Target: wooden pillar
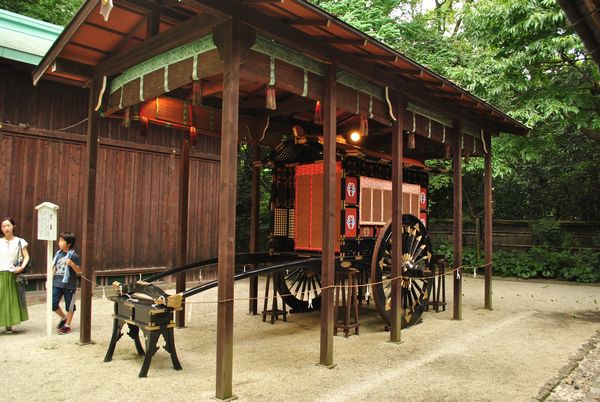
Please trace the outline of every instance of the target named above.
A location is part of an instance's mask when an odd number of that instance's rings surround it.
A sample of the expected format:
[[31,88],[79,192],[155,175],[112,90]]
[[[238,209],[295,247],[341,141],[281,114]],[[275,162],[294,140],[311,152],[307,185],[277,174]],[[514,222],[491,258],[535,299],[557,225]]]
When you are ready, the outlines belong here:
[[[253,253],[258,251],[259,224],[260,204],[260,168],[253,166],[252,171],[251,196],[250,221],[250,228],[249,251]],[[249,314],[253,315],[257,315],[258,279],[257,275],[250,278],[249,295]],[[252,162],[260,160],[260,145],[252,145]]]
[[219,206],[218,263],[217,343],[216,372],[216,399],[224,400],[232,398],[233,327],[235,243],[236,200],[238,141],[239,94],[240,65],[246,57],[248,49],[252,46],[255,40],[255,32],[241,28],[237,19],[233,18],[214,28],[213,40],[218,49],[223,65],[223,89],[220,164]]
[[100,80],[96,79],[91,84],[89,90],[86,153],[86,164],[87,168],[84,187],[84,199],[82,237],[82,275],[84,279],[81,281],[80,344],[86,344],[91,343],[91,328],[92,304],[94,273],[95,268],[93,264],[94,250],[95,211],[96,207],[96,188],[99,128],[99,113],[95,111],[101,86]]
[[462,267],[462,250],[463,221],[462,204],[462,146],[463,126],[461,120],[455,120],[454,125],[452,141],[453,190],[453,259],[454,279],[453,319],[458,320],[462,320]]
[[492,159],[492,155],[491,132],[485,132],[485,143],[487,152],[485,156],[484,183],[484,237],[485,259],[486,266],[485,269],[485,309],[493,310],[492,299],[492,276],[493,268],[492,264],[493,256],[493,224],[492,220],[493,214],[493,206],[492,202],[493,198]]
[[333,301],[334,291],[332,287],[334,283],[335,259],[335,237],[337,233],[335,226],[336,192],[336,111],[337,107],[336,66],[332,63],[326,71],[323,105],[323,127],[324,145],[323,156],[324,172],[323,183],[324,187],[323,196],[323,236],[322,269],[320,352],[320,359],[319,364],[329,368],[333,367],[333,340],[334,306]]
[[160,17],[160,11],[157,9],[153,9],[155,10],[149,11],[146,15],[146,39],[150,39],[150,38],[155,36],[159,33]]
[[[178,225],[179,229],[178,238],[179,248],[177,254],[177,265],[180,266],[187,263],[188,224],[188,207],[189,185],[189,167],[190,145],[190,139],[189,132],[186,132],[182,141],[180,155],[179,186]],[[179,272],[176,277],[176,292],[180,293],[186,290],[186,272]],[[177,327],[181,328],[185,326],[185,304],[182,304],[182,309],[176,312],[176,323]]]
[[[392,128],[392,137],[393,142],[392,147],[392,278],[397,278],[401,276],[403,271],[402,260],[402,214],[403,208],[402,201],[403,165],[403,140],[404,114],[406,107],[406,99],[402,96],[396,96],[394,112],[397,119]],[[391,316],[390,341],[398,343],[401,342],[401,319],[402,312],[401,297],[402,291],[401,280],[394,280],[391,284]]]

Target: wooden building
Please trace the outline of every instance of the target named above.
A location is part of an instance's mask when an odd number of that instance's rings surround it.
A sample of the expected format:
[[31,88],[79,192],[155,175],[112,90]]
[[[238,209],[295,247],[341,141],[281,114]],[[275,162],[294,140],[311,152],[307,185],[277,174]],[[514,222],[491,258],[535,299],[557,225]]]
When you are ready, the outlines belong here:
[[[29,241],[35,268],[28,275],[31,287],[40,289],[44,286],[46,249],[44,242],[36,239],[37,218],[34,207],[45,200],[59,205],[59,230],[74,231],[81,241],[82,227],[83,197],[87,110],[87,90],[56,81],[44,80],[34,87],[31,80],[31,72],[62,31],[60,27],[0,9],[0,147],[4,155],[0,164],[0,215],[14,217],[18,225],[17,233]],[[173,266],[177,255],[179,166],[182,137],[179,132],[153,125],[142,136],[139,121],[134,121],[129,128],[123,127],[121,119],[102,119],[100,123],[98,168],[99,206],[95,213],[97,246],[92,257],[97,283],[110,284],[115,279],[126,280]],[[216,203],[210,196],[217,193],[219,139],[216,130],[213,136],[201,136],[192,148],[190,156],[190,176],[197,185],[190,188],[190,234],[189,258],[194,261],[216,255],[216,233],[207,234],[205,228],[217,225]]]
[[[34,84],[43,78],[88,88],[86,146],[82,160],[84,180],[82,242],[84,276],[93,277],[95,268],[92,261],[103,241],[98,232],[98,213],[112,183],[100,181],[99,168],[102,164],[101,135],[105,121],[127,122],[137,118],[141,123],[139,142],[149,139],[148,125],[170,126],[172,134],[183,138],[179,195],[180,242],[178,252],[179,261],[185,260],[186,248],[199,239],[187,237],[185,225],[198,226],[188,216],[194,201],[186,195],[193,189],[214,199],[210,208],[218,208],[218,223],[208,229],[218,230],[218,271],[216,399],[232,398],[233,318],[234,295],[233,286],[237,150],[239,141],[247,141],[256,145],[273,146],[295,129],[320,137],[323,144],[322,277],[320,350],[319,365],[333,367],[333,282],[335,250],[336,147],[357,126],[370,129],[360,146],[392,156],[392,225],[399,227],[402,208],[402,157],[421,159],[452,157],[454,169],[454,319],[461,319],[462,203],[462,156],[485,156],[486,252],[486,307],[491,308],[491,136],[501,133],[527,134],[527,128],[477,97],[304,0],[230,1],[204,0],[154,1],[148,0],[117,0],[110,2],[91,0],[85,2],[33,73]],[[215,135],[220,141],[220,165],[217,194],[213,188],[201,187],[187,172],[187,150],[190,142]],[[390,341],[400,342],[399,298],[401,289],[397,280],[392,282],[391,324]],[[82,286],[82,343],[90,342],[91,287]],[[392,267],[393,277],[400,277],[402,237],[398,230],[393,234]],[[144,183],[136,183],[153,203],[158,195]],[[185,288],[185,278],[178,278],[178,292]],[[131,248],[146,240],[135,235]],[[153,168],[166,169],[168,158]]]

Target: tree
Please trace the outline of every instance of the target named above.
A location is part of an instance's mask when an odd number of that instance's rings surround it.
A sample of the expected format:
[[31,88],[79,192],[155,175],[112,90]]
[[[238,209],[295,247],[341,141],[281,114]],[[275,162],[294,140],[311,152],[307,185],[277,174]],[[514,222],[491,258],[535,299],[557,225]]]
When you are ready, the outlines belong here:
[[0,8],[41,20],[58,25],[66,26],[75,14],[83,2],[83,0],[0,0]]

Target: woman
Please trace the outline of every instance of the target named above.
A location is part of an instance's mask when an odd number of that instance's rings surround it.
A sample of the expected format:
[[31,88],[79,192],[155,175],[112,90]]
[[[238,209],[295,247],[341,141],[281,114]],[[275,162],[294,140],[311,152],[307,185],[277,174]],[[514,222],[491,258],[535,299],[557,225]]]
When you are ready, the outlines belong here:
[[24,321],[28,320],[28,313],[26,307],[21,309],[16,279],[16,274],[23,272],[29,260],[29,254],[27,250],[28,243],[23,239],[14,236],[15,222],[11,217],[2,218],[1,225],[1,229],[4,236],[0,241],[0,327],[5,326],[7,335],[13,333],[12,326]]

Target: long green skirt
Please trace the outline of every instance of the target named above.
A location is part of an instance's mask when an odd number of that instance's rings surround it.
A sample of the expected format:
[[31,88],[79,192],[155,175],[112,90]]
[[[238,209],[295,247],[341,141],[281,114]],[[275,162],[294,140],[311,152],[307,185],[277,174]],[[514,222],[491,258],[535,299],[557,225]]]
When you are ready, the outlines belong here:
[[0,271],[0,328],[3,327],[15,325],[23,321],[28,320],[28,313],[26,305],[21,308],[19,298],[18,287],[14,274],[7,271]]

